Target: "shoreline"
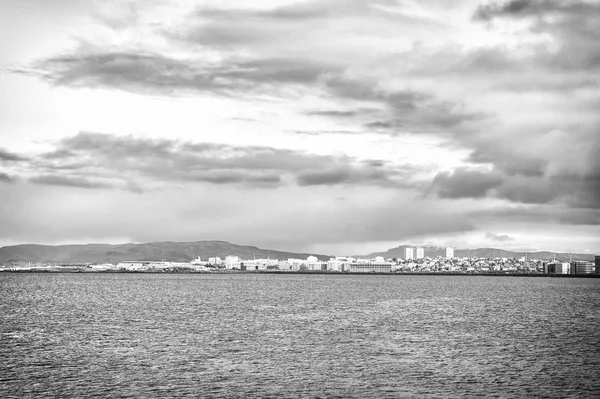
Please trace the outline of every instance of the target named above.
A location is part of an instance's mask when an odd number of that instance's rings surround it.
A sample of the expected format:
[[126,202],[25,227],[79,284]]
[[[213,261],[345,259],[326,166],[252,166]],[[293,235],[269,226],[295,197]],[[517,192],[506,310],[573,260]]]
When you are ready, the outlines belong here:
[[358,275],[399,276],[419,275],[420,276],[486,276],[505,277],[542,277],[565,278],[600,278],[600,274],[555,274],[533,273],[473,272],[395,272],[391,273],[373,272],[347,272],[325,271],[294,271],[272,270],[252,270],[248,271],[234,270],[210,271],[209,272],[195,271],[159,271],[109,270],[84,270],[80,269],[50,270],[38,270],[4,270],[0,271],[0,275],[7,273],[21,273],[44,274],[46,273],[55,274],[65,273],[70,274],[171,274],[175,275],[182,274],[223,275],[227,274],[246,275],[266,274],[289,275],[350,275],[354,276]]

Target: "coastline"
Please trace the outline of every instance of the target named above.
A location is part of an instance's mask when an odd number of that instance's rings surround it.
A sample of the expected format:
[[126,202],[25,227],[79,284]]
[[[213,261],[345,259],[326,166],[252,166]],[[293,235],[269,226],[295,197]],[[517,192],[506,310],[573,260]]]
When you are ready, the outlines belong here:
[[61,270],[54,269],[42,270],[44,269],[24,270],[1,270],[0,274],[23,273],[43,274],[48,273],[52,274],[57,273],[67,273],[71,274],[75,273],[90,274],[188,274],[219,275],[223,274],[250,275],[262,274],[293,275],[351,275],[406,276],[410,275],[427,276],[470,276],[521,277],[541,277],[564,278],[600,278],[600,274],[555,274],[533,273],[486,272],[482,273],[464,272],[396,272],[392,273],[372,272],[346,272],[324,271],[293,271],[271,270],[251,270],[247,271],[235,270],[209,271],[210,272],[198,271],[166,271],[162,270],[152,271],[116,270],[86,270],[77,268],[69,269],[66,268]]

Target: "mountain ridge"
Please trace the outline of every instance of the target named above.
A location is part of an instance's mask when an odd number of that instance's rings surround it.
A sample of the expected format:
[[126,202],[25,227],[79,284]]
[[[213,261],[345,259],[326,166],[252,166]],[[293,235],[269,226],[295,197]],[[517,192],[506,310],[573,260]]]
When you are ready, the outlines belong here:
[[[250,245],[240,245],[218,240],[206,241],[178,242],[171,241],[142,243],[108,244],[97,243],[89,244],[55,245],[27,244],[0,247],[0,264],[10,264],[27,262],[64,263],[116,263],[124,261],[149,260],[183,261],[188,262],[198,257],[205,259],[218,256],[222,258],[228,255],[232,255],[247,259],[254,257],[261,258],[274,258],[279,259],[298,258],[305,259],[312,254],[321,260],[328,260],[331,255],[292,252],[286,251],[263,249]],[[568,261],[570,256],[575,260],[594,260],[594,255],[588,254],[578,254],[556,253],[548,251],[512,251],[495,248],[485,248],[467,249],[455,248],[454,253],[456,257],[499,258],[521,258],[527,254],[530,258],[549,260],[556,254],[556,258],[561,261]],[[355,255],[359,258],[371,258],[378,257],[404,259],[404,249],[410,247],[415,248],[419,246],[401,245],[382,252],[376,252],[366,255]],[[444,256],[445,247],[440,247],[432,245],[423,245],[425,256],[430,257]]]
[[[526,255],[531,258],[547,260],[553,259],[555,254],[557,260],[564,261],[568,261],[571,255],[573,260],[583,260],[594,261],[594,254],[576,254],[562,253],[547,251],[513,251],[495,248],[489,248],[484,248],[469,249],[461,248],[454,248],[454,257],[499,258],[520,258]],[[381,256],[385,258],[395,258],[404,259],[404,252],[405,248],[415,248],[419,247],[424,248],[424,256],[429,257],[445,256],[445,247],[439,247],[431,245],[416,246],[412,245],[401,245],[382,252],[376,252],[366,255],[358,255],[355,257],[368,258],[372,258],[376,256]]]
[[263,249],[254,246],[233,244],[225,241],[210,241],[174,242],[173,241],[161,242],[113,244],[84,244],[58,245],[24,244],[0,247],[0,264],[28,262],[63,263],[116,263],[124,261],[154,260],[177,261],[188,262],[198,257],[205,260],[210,257],[219,257],[223,258],[228,255],[238,256],[244,258],[275,258],[279,259],[298,258],[305,258],[311,255],[315,256],[322,260],[327,260],[332,256]]

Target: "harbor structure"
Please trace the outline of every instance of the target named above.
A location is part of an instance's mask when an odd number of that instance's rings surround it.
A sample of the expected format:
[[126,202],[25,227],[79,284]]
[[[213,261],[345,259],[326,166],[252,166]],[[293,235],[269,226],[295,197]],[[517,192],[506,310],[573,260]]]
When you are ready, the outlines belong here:
[[595,272],[595,267],[594,263],[587,261],[573,261],[570,265],[570,274],[594,274]]
[[392,262],[364,261],[366,262],[360,262],[354,263],[349,265],[348,271],[352,273],[391,273],[393,264]]

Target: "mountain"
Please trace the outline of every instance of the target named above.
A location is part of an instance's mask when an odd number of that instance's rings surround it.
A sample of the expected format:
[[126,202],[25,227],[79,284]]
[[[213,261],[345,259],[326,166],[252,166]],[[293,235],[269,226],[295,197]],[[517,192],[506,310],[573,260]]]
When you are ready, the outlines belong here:
[[[478,248],[476,249],[455,249],[454,252],[455,257],[498,258],[519,258],[523,257],[527,254],[528,258],[535,259],[552,260],[555,254],[558,261],[568,261],[571,255],[573,260],[583,260],[594,261],[594,255],[586,254],[581,254],[555,253],[547,251],[531,252],[517,252],[493,248]],[[445,256],[445,247],[439,247],[427,245],[423,246],[402,245],[383,252],[379,252],[358,256],[360,258],[372,258],[378,256],[386,258],[393,258],[404,259],[405,255],[405,249],[410,247],[415,248],[420,247],[424,248],[424,253],[426,257]]]
[[[196,242],[160,242],[137,244],[132,243],[117,245],[102,244],[68,245],[53,246],[29,244],[12,246],[7,246],[0,248],[0,265],[5,264],[27,262],[60,263],[116,263],[128,260],[191,261],[199,256],[204,260],[217,256],[223,258],[228,255],[234,255],[245,259],[260,258],[272,258],[281,259],[296,258],[305,259],[312,254],[286,252],[261,249],[254,246],[237,245],[222,241],[198,241]],[[328,260],[331,256],[323,255],[313,255],[322,260]]]

